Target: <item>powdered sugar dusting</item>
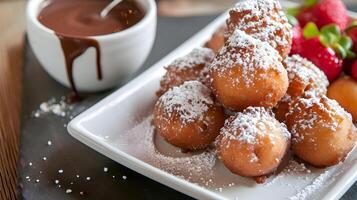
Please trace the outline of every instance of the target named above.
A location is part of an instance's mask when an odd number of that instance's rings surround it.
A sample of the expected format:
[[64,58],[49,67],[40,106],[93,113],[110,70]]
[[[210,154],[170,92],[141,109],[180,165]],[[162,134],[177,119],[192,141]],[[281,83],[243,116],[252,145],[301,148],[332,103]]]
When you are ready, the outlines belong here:
[[258,135],[266,135],[273,141],[276,136],[274,131],[274,135],[269,131],[265,130],[273,130],[280,129],[285,138],[290,138],[290,134],[284,124],[278,122],[274,118],[274,114],[270,111],[269,111],[262,107],[249,107],[241,113],[238,113],[229,120],[227,120],[224,126],[221,131],[225,138],[229,138],[229,140],[235,140],[243,142],[250,144],[256,144]]
[[[288,116],[298,112],[300,116],[296,123],[292,126],[290,131],[295,137],[293,141],[298,142],[302,141],[303,136],[298,133],[306,129],[310,129],[314,127],[316,123],[319,123],[320,125],[329,129],[335,132],[339,125],[340,119],[346,117],[350,120],[352,120],[352,116],[347,112],[334,100],[330,99],[325,96],[321,97],[314,97],[306,99],[307,98],[299,98],[287,115]],[[320,117],[322,116],[316,112],[323,113],[324,118]]]
[[210,49],[202,47],[194,49],[188,54],[173,61],[173,62],[164,68],[168,71],[162,78],[160,82],[160,90],[156,93],[160,96],[174,86],[178,86],[182,84],[186,81],[194,80],[205,81],[207,82],[206,78],[208,69],[208,66],[211,62],[215,56],[214,52]]
[[159,98],[156,106],[163,107],[164,111],[167,116],[177,115],[183,124],[189,123],[202,118],[203,114],[209,109],[209,106],[214,104],[214,103],[211,97],[211,92],[206,86],[201,83],[197,81],[186,81],[183,85],[175,87],[171,89]]
[[[291,85],[299,85],[305,94],[305,95],[312,96],[318,95],[317,96],[325,95],[327,91],[327,87],[329,83],[325,74],[317,67],[311,62],[304,58],[303,58],[298,55],[294,55],[286,58],[283,63],[288,73],[289,83]],[[288,95],[294,95],[293,93]]]
[[170,65],[171,66],[181,68],[186,68],[193,67],[200,64],[206,64],[210,62],[214,57],[215,55],[213,51],[211,49],[203,47],[197,47],[190,52],[190,53],[185,56],[179,58],[173,61]]
[[152,122],[153,116],[144,117],[136,126],[124,133],[118,134],[118,138],[114,138],[110,142],[121,150],[153,166],[170,173],[178,177],[200,185],[212,191],[222,192],[225,197],[228,193],[229,199],[239,199],[252,198],[257,199],[261,198],[261,194],[267,193],[267,198],[276,198],[276,194],[271,194],[271,191],[281,190],[280,198],[286,198],[293,197],[301,191],[305,192],[308,191],[309,195],[304,195],[309,198],[329,185],[338,174],[336,172],[340,173],[352,166],[356,162],[348,157],[344,164],[345,169],[341,169],[338,165],[327,169],[331,174],[330,178],[324,179],[324,183],[320,185],[322,187],[313,187],[311,191],[303,188],[312,185],[315,179],[322,174],[325,170],[317,169],[309,167],[302,163],[291,160],[286,168],[269,182],[263,185],[254,185],[254,192],[246,192],[246,186],[251,187],[254,181],[250,179],[237,176],[228,171],[216,157],[215,152],[209,150],[196,154],[186,153],[182,158],[182,153],[178,157],[175,153],[171,155],[172,152],[177,152],[169,147],[161,148],[158,139],[159,135],[155,134],[155,128]]
[[[282,10],[280,5],[278,1],[274,0],[245,0],[237,3],[234,8],[230,10],[231,18],[227,22],[228,30],[231,30],[230,34],[236,29],[238,29],[246,32],[252,36],[262,41],[268,42],[272,47],[278,50],[282,53],[284,49],[290,49],[292,38],[292,27],[288,22],[287,18]],[[285,50],[284,54],[289,53]]]
[[320,189],[331,176],[331,174],[329,170],[327,170],[321,174],[317,177],[315,178],[311,184],[307,186],[303,189],[293,196],[288,199],[292,200],[301,200],[305,199],[310,195],[317,191],[316,190]]
[[[298,179],[309,179],[310,176],[312,172],[304,163],[298,163],[297,161],[293,160],[289,160],[289,162],[285,168],[278,174],[266,183],[265,182],[264,186],[271,186],[275,184],[278,184],[278,181],[282,180],[288,176],[293,176],[297,178]],[[283,182],[281,183],[284,185],[287,183]]]
[[[210,67],[210,70],[218,71],[219,74],[223,73],[228,69],[235,67],[238,67],[242,69],[243,82],[248,85],[253,84],[255,76],[253,72],[259,69],[265,71],[270,70],[274,70],[281,73],[284,68],[281,63],[282,59],[276,50],[272,48],[269,44],[256,39],[237,29],[229,38],[225,46],[221,49],[219,53],[213,61]],[[233,81],[239,83],[240,80],[235,80]]]
[[64,117],[72,110],[73,110],[73,105],[68,104],[67,105],[66,100],[64,97],[59,100],[55,99],[56,98],[51,98],[47,101],[40,104],[39,109],[33,112],[33,116],[37,118],[40,117],[45,114],[53,114],[57,116]]
[[[208,178],[216,162],[216,153],[212,150],[207,150],[201,153],[193,155],[189,155],[189,154],[185,157],[174,157],[167,155],[165,155],[158,150],[155,143],[155,128],[152,124],[153,115],[146,118],[139,124],[132,129],[128,131],[127,136],[131,138],[137,138],[136,143],[128,142],[128,146],[129,144],[131,149],[133,144],[141,147],[145,147],[145,155],[141,155],[143,159],[148,160],[146,161],[155,166],[168,172],[181,177],[188,180],[194,179],[194,177],[201,177],[203,176]],[[128,138],[121,138],[121,142],[122,141]],[[184,173],[187,176],[183,176]]]

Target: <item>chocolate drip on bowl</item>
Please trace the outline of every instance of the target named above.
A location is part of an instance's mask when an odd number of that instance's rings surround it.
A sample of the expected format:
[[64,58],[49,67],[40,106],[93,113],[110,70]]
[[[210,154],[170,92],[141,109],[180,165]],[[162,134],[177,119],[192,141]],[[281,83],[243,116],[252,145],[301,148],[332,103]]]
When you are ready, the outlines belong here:
[[101,53],[100,49],[99,44],[95,39],[87,38],[76,38],[59,34],[57,34],[58,37],[60,41],[65,60],[66,67],[68,79],[70,83],[73,94],[69,95],[69,99],[67,99],[71,102],[80,100],[80,96],[79,95],[74,81],[73,72],[73,66],[74,60],[85,52],[88,48],[93,47],[96,49],[96,53],[97,77],[98,80],[102,80],[101,59]]

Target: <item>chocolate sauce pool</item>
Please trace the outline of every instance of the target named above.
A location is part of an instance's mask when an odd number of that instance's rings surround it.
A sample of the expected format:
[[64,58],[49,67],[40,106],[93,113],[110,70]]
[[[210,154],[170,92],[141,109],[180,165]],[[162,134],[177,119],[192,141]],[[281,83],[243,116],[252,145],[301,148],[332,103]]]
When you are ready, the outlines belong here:
[[69,100],[80,100],[73,77],[73,64],[74,60],[85,52],[88,48],[93,47],[96,49],[96,54],[97,76],[98,80],[102,80],[101,61],[101,53],[99,45],[97,41],[89,36],[94,36],[110,34],[122,31],[136,24],[144,17],[144,13],[138,4],[134,1],[124,0],[111,10],[105,18],[100,17],[100,12],[112,1],[108,0],[51,0],[43,2],[45,3],[43,8],[38,15],[38,20],[45,26],[53,30],[61,42],[61,46],[64,54],[68,79],[73,90],[73,94]]

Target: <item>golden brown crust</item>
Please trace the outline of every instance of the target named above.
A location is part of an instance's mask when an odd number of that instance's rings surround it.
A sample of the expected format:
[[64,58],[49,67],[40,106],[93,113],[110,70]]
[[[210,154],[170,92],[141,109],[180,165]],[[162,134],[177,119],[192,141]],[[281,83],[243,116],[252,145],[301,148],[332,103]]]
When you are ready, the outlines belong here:
[[354,122],[357,122],[357,81],[352,78],[348,76],[345,76],[333,82],[331,86],[328,89],[327,96],[332,99],[334,99],[345,109],[352,115]]
[[327,167],[338,163],[344,159],[353,147],[357,138],[357,134],[349,114],[342,109],[335,101],[324,96],[307,99],[300,98],[293,102],[291,111],[287,114],[286,123],[290,132],[292,133],[292,149],[297,156],[313,166],[320,167]]
[[212,49],[215,53],[218,53],[221,48],[223,47],[226,40],[225,36],[226,26],[222,26],[213,34],[210,40],[206,42],[205,47]]
[[214,56],[214,52],[210,49],[206,48],[196,48],[185,56],[179,58],[175,60],[169,65],[165,69],[167,70],[165,75],[163,77],[160,82],[160,89],[156,92],[157,96],[161,96],[163,94],[171,88],[175,86],[178,86],[182,84],[186,81],[196,80],[208,82],[204,80],[207,75],[207,69],[206,69],[212,60]]
[[287,92],[284,96],[274,108],[274,112],[276,116],[279,121],[284,122],[285,120],[285,116],[289,110],[291,102],[295,99],[302,97],[306,97],[326,95],[327,87],[329,83],[326,76],[321,70],[308,60],[303,58],[298,55],[293,55],[284,59],[283,64],[287,71],[288,75],[289,82],[289,86]]
[[274,118],[272,113],[261,107],[248,107],[245,111],[227,119],[225,125],[221,130],[220,134],[217,138],[216,146],[218,151],[219,157],[228,169],[232,172],[239,175],[249,177],[256,177],[269,174],[275,171],[283,158],[288,148],[289,144],[290,135],[283,124],[281,124]]
[[268,1],[264,0],[250,0],[238,2],[234,8],[229,11],[230,18],[227,21],[227,31],[226,35],[230,35],[237,29],[243,31],[257,39],[269,43],[272,47],[276,49],[284,59],[290,52],[292,41],[292,28],[287,19],[278,1],[272,0]]
[[161,135],[166,141],[173,145],[184,149],[193,150],[203,149],[213,142],[216,137],[219,133],[220,128],[222,127],[225,119],[223,108],[214,103],[208,88],[198,81],[189,81],[178,87],[173,88],[160,97],[154,108],[154,123],[157,133]]
[[197,64],[197,65],[187,68],[178,68],[174,66],[170,66],[166,67],[166,73],[163,77],[160,82],[160,89],[156,92],[157,96],[161,96],[162,95],[171,88],[175,86],[178,86],[182,84],[186,81],[197,80],[201,77],[201,72],[205,66],[205,64]]
[[235,111],[241,111],[249,106],[261,106],[270,108],[274,107],[286,92],[288,85],[288,81],[287,72],[280,62],[280,57],[276,51],[267,44],[255,39],[241,31],[238,30],[231,36],[212,63],[209,70],[209,75],[211,79],[211,87],[217,99],[225,107]]

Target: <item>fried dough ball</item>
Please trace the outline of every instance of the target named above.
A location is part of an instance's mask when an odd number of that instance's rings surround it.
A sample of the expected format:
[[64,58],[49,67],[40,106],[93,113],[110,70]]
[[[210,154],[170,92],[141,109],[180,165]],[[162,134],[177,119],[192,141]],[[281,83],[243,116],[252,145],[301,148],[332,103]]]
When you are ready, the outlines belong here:
[[237,3],[234,8],[229,11],[230,18],[227,21],[227,35],[231,34],[237,29],[241,30],[245,32],[253,37],[262,41],[268,42],[272,47],[276,49],[283,58],[284,58],[290,53],[293,35],[291,26],[288,22],[287,18],[281,8],[280,3],[276,0],[246,0]]
[[161,96],[163,94],[171,88],[182,84],[186,81],[195,80],[199,80],[206,81],[204,80],[207,75],[207,68],[210,63],[213,59],[215,55],[211,49],[199,47],[194,49],[187,55],[179,58],[173,61],[170,65],[166,67],[167,72],[163,77],[160,82],[160,88],[158,92],[157,91],[157,96]]
[[298,157],[310,164],[317,167],[326,167],[334,165],[344,160],[347,155],[354,146],[357,138],[357,133],[351,119],[351,115],[344,110],[336,101],[330,99],[323,95],[322,97],[302,98],[297,99],[294,103],[286,117],[286,123],[292,135],[292,150]]
[[215,53],[218,53],[220,49],[224,46],[225,40],[225,34],[224,34],[226,30],[226,26],[222,26],[213,34],[210,40],[206,42],[205,47],[212,49]]
[[252,177],[256,177],[270,174],[276,170],[287,151],[290,144],[290,134],[284,124],[279,122],[274,118],[274,114],[265,108],[261,107],[248,107],[247,109],[227,119],[222,129],[220,134],[217,138],[215,143],[217,148],[219,157],[226,167],[232,172],[241,176]]
[[286,94],[277,105],[274,109],[275,114],[278,120],[282,122],[285,120],[285,116],[289,109],[289,104],[295,99],[299,97],[321,96],[326,94],[329,83],[327,78],[325,74],[317,67],[311,62],[306,59],[301,57],[298,55],[294,55],[283,60],[283,64],[287,70],[289,82],[289,86]]
[[281,58],[278,53],[268,43],[262,42],[252,37],[241,31],[236,30],[223,47],[213,61],[209,68],[209,75],[211,79],[211,87],[216,97],[223,106],[235,111],[241,111],[249,106],[266,107],[270,108],[274,107],[277,103],[285,94],[288,87],[288,80],[287,73],[281,62]]
[[298,97],[303,96],[303,94],[309,91],[310,95],[319,96],[326,95],[327,89],[329,83],[327,78],[325,74],[316,66],[308,60],[298,55],[292,55],[291,57],[287,57],[283,62],[283,64],[288,72],[289,82],[289,86],[287,92],[290,96]]
[[273,111],[277,120],[279,120],[281,122],[285,122],[286,116],[289,110],[291,105],[289,104],[294,101],[295,97],[292,97],[286,94],[278,103],[273,109]]
[[352,78],[348,76],[346,76],[340,78],[332,83],[328,90],[327,94],[329,98],[334,99],[345,109],[352,115],[354,122],[357,122],[357,81]]
[[215,104],[210,90],[200,82],[196,81],[189,81],[179,86],[174,87],[161,96],[157,102],[154,109],[154,124],[158,133],[169,143],[177,147],[188,150],[196,150],[205,148],[214,141],[224,123],[225,118],[223,108]]

